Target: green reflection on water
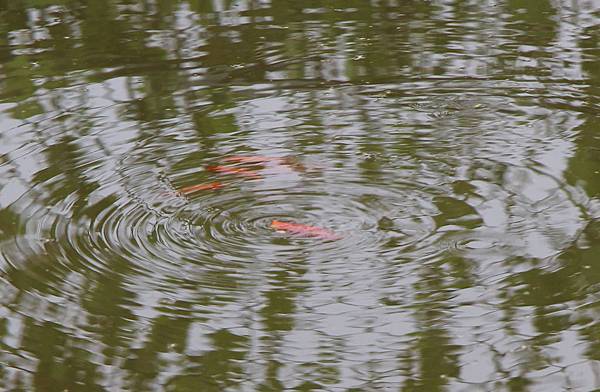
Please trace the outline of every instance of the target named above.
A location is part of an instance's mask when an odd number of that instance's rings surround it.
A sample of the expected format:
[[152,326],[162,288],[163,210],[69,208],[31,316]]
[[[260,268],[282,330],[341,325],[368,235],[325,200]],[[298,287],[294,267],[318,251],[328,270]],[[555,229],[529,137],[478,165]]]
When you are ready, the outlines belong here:
[[[581,25],[564,16],[550,1],[511,1],[494,4],[420,2],[372,3],[362,1],[296,2],[279,0],[268,3],[181,1],[0,2],[0,77],[2,102],[0,220],[2,295],[0,306],[0,387],[15,390],[374,390],[438,391],[473,386],[514,391],[571,385],[582,390],[598,387],[593,379],[599,359],[597,310],[599,236],[600,142],[597,119],[599,96],[597,15],[583,6],[569,10],[592,22]],[[344,180],[355,186],[323,210],[354,204],[364,216],[346,218],[358,248],[335,256],[309,241],[290,252],[295,240],[273,240],[271,248],[252,247],[271,231],[243,220],[252,207],[224,214],[219,201],[209,211],[225,222],[210,242],[189,243],[199,238],[212,223],[194,215],[225,192],[239,192],[237,203],[249,205],[282,189],[290,193],[318,184],[312,193],[332,196]],[[176,221],[169,213],[179,202],[154,198],[211,178],[198,170],[229,155],[262,151],[304,158],[313,169],[269,183],[264,189],[233,180],[223,192],[188,198],[190,216]],[[249,229],[247,249],[226,240]],[[420,199],[398,208],[391,195],[402,190],[402,200]],[[301,206],[296,213],[315,217],[319,206]],[[546,150],[553,156],[535,169],[526,162],[541,161]],[[176,251],[161,228],[172,228]],[[418,217],[430,218],[427,224],[409,226]],[[562,214],[576,223],[551,220]],[[474,359],[481,361],[481,374],[472,365]],[[554,380],[541,379],[556,368]],[[420,240],[405,245],[411,234]],[[549,149],[564,142],[564,150]]]

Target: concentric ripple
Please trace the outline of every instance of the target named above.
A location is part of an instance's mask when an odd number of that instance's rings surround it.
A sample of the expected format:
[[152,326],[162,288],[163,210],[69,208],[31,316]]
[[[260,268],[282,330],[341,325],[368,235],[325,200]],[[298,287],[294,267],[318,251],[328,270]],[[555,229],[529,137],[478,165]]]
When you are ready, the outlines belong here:
[[[138,203],[138,209],[115,215],[103,224],[108,227],[129,226],[130,233],[116,230],[108,237],[120,237],[114,243],[132,243],[143,250],[151,260],[162,260],[167,265],[182,262],[200,264],[209,269],[234,263],[245,264],[265,261],[270,263],[291,262],[299,260],[328,262],[379,255],[392,257],[404,248],[414,244],[431,234],[435,227],[430,217],[433,206],[425,203],[426,197],[418,198],[418,190],[403,188],[387,190],[354,182],[347,175],[332,168],[323,167],[304,173],[293,173],[287,168],[280,170],[254,166],[253,169],[261,171],[261,178],[250,180],[236,176],[220,176],[205,169],[215,162],[208,161],[196,163],[196,171],[186,171],[182,174],[165,172],[153,179],[161,177],[166,179],[151,192],[138,186],[130,189]],[[275,220],[289,222],[322,228],[337,234],[341,239],[333,241],[277,232],[270,225]],[[177,190],[190,186],[189,181],[205,182],[224,181],[220,189],[203,189],[186,196]],[[137,173],[157,173],[156,167],[143,170],[134,167],[145,163],[135,161],[131,155],[123,164],[124,178],[133,178],[127,174],[128,170]],[[384,249],[387,242],[395,250],[388,255]],[[181,176],[189,183],[182,183]]]
[[[288,1],[87,1],[82,2],[14,1],[0,11],[0,87],[0,390],[129,390],[133,391],[376,390],[598,390],[598,323],[600,182],[597,6],[588,1],[461,2],[457,1],[327,2],[319,5]],[[324,236],[297,234],[301,229]]]
[[[513,135],[521,122],[536,118],[514,99],[507,101],[504,86],[495,86],[498,96],[484,94],[491,84],[470,85],[469,96],[459,97],[446,91],[463,88],[464,82],[424,81],[402,85],[365,86],[361,91],[362,105],[371,112],[383,130],[372,137],[352,125],[355,109],[343,109],[323,135],[329,142],[303,154],[278,146],[288,138],[313,137],[311,128],[300,126],[277,133],[272,140],[242,129],[235,135],[254,145],[251,149],[232,142],[228,135],[220,151],[200,152],[185,128],[185,121],[166,121],[161,125],[170,130],[163,135],[140,139],[107,170],[110,161],[93,158],[103,150],[88,147],[88,158],[74,154],[79,147],[73,138],[72,170],[61,173],[52,168],[38,174],[40,184],[15,203],[32,218],[19,224],[26,235],[3,249],[6,261],[19,260],[17,253],[32,254],[49,251],[60,255],[57,278],[79,264],[96,273],[115,269],[114,264],[152,285],[169,288],[175,280],[209,271],[236,271],[251,264],[274,263],[343,263],[368,259],[388,260],[434,260],[444,253],[483,255],[496,252],[496,257],[551,255],[558,252],[531,246],[533,239],[523,241],[500,226],[509,224],[519,230],[519,222],[506,221],[498,207],[511,193],[523,195],[514,208],[534,209],[553,202],[565,209],[575,209],[571,187],[564,187],[549,197],[542,188],[527,190],[527,183],[517,180],[526,175],[554,190],[556,180],[546,172],[545,156],[539,156],[537,169],[520,161],[540,128],[527,128],[528,134]],[[322,228],[341,236],[335,241],[277,232],[270,225],[275,220]],[[71,190],[62,185],[73,172],[96,179]],[[248,111],[249,104],[239,111],[241,120],[251,114],[259,124],[263,113]],[[514,149],[505,151],[505,132],[511,133]],[[28,249],[33,235],[45,249]],[[341,86],[338,93],[355,96],[354,88]],[[330,90],[321,92],[326,112]],[[283,97],[281,105],[294,107],[290,97]],[[515,178],[509,187],[501,183],[502,178]],[[565,127],[577,126],[576,118],[565,122]],[[181,191],[198,184],[196,192]],[[552,137],[560,143],[562,135],[558,132]],[[398,93],[406,89],[412,93],[405,97]],[[303,93],[297,93],[299,102],[305,99]],[[405,110],[392,117],[399,106]],[[564,245],[570,236],[561,235]]]

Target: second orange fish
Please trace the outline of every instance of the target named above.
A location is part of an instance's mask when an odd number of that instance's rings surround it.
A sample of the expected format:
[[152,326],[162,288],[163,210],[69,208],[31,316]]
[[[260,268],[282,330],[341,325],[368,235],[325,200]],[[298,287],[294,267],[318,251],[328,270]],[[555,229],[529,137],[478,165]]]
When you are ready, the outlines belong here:
[[206,190],[212,190],[219,189],[223,187],[223,184],[219,182],[210,182],[212,183],[198,184],[186,187],[179,189],[179,193],[186,195],[196,192]]
[[258,179],[262,177],[255,171],[244,168],[240,168],[225,166],[217,165],[219,166],[207,166],[207,170],[219,173],[225,174],[238,175]]
[[273,220],[271,224],[271,228],[279,231],[283,231],[291,233],[300,236],[318,238],[332,241],[341,239],[342,237],[335,233],[327,229],[319,227],[289,222],[285,222],[276,220]]

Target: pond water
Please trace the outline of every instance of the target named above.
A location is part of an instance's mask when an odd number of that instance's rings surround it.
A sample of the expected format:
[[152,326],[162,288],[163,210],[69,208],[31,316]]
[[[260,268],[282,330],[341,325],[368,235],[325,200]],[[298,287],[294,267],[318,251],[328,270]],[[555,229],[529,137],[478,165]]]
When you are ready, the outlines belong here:
[[600,386],[600,3],[593,0],[402,1],[182,0],[0,0],[0,390],[38,391],[526,391],[591,390]]

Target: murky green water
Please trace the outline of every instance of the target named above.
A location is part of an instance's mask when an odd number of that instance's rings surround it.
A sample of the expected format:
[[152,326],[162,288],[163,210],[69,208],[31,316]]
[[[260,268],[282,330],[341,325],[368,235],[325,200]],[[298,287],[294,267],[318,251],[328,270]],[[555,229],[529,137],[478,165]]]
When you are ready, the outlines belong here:
[[600,3],[586,0],[414,1],[334,1],[0,0],[0,390],[31,391],[525,391],[591,390],[600,386]]

